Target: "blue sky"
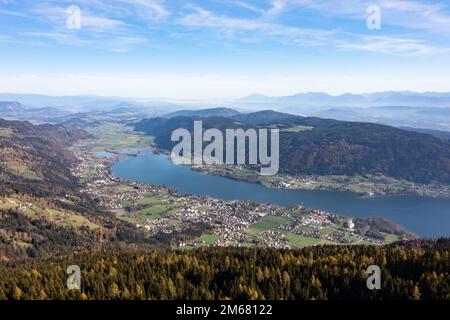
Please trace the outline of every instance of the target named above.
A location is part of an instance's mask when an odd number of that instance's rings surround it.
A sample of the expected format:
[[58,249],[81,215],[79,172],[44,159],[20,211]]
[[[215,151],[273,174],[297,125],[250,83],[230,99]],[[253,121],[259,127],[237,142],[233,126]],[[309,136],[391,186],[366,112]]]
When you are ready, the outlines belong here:
[[[233,98],[255,93],[270,95],[285,95],[311,91],[322,91],[334,94],[349,92],[357,93],[392,90],[435,91],[450,91],[450,4],[446,1],[408,0],[215,0],[100,0],[58,1],[0,0],[0,92],[40,93],[54,95],[92,94],[110,96],[124,96],[141,98],[168,97],[180,99],[207,98]],[[370,30],[367,26],[368,8],[372,5],[379,6],[381,14],[381,29]],[[66,8],[75,5],[81,9],[81,29],[69,29],[66,21],[71,17]]]

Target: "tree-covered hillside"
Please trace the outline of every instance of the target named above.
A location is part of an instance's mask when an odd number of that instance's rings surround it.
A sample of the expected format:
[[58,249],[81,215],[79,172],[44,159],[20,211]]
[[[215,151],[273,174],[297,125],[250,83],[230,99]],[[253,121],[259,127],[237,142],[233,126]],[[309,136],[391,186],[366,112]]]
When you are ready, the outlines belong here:
[[192,131],[194,120],[202,120],[204,129],[215,128],[221,130],[239,128],[280,128],[280,173],[295,175],[380,175],[422,183],[450,183],[450,142],[436,138],[429,134],[407,131],[388,126],[369,123],[347,122],[328,119],[312,118],[307,118],[271,111],[262,111],[248,114],[240,114],[229,117],[184,117],[144,119],[135,125],[135,130],[155,136],[157,144],[162,148],[170,150],[176,143],[170,141],[172,131],[178,128],[184,128]]
[[[450,239],[414,242],[383,247],[379,246],[324,246],[293,250],[228,248],[205,248],[190,252],[139,250],[114,251],[83,253],[46,260],[32,260],[0,264],[0,299],[7,299],[450,299]],[[368,276],[366,272],[367,267],[374,264],[380,266],[382,273],[382,288],[378,290],[367,290],[366,281]],[[70,291],[66,287],[66,268],[71,265],[78,265],[81,271],[81,290]]]

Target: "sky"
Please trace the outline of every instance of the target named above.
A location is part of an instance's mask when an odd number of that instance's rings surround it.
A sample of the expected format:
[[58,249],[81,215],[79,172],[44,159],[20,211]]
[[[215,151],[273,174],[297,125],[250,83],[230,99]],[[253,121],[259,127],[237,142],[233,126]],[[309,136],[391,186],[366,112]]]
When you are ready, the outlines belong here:
[[141,98],[206,99],[219,98],[237,98],[257,93],[272,96],[290,95],[302,92],[325,92],[332,94],[406,90],[415,91],[450,91],[450,1],[408,0],[146,0],[67,0],[49,1],[23,0],[0,0],[0,92],[33,93],[52,95],[93,95]]

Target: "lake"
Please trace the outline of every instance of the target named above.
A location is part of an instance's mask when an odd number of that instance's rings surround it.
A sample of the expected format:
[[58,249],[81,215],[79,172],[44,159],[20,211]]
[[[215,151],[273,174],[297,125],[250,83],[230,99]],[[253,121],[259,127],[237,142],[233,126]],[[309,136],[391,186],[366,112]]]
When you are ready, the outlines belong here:
[[246,200],[264,203],[270,203],[282,206],[289,206],[299,204],[329,212],[351,217],[358,217],[379,216],[398,224],[407,230],[419,236],[428,237],[450,236],[450,199],[442,199],[413,196],[373,197],[363,197],[351,192],[319,190],[294,190],[270,188],[257,184],[238,181],[223,177],[193,171],[187,166],[177,166],[165,155],[145,151],[135,157],[127,157],[117,162],[112,168],[112,174],[124,179],[139,181],[150,184],[165,185],[182,193],[204,196],[227,200]]

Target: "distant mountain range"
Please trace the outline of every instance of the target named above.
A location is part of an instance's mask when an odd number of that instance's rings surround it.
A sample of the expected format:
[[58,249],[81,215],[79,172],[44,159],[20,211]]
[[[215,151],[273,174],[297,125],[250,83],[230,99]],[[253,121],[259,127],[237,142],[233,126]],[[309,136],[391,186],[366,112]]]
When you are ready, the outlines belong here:
[[[237,114],[229,117],[217,116],[209,109],[210,117],[184,116],[169,118],[162,117],[142,120],[135,125],[135,130],[155,136],[157,144],[162,148],[169,150],[175,145],[170,140],[171,133],[174,129],[183,128],[193,131],[193,120],[202,119],[204,128],[217,128],[223,131],[228,128],[275,127],[280,128],[280,172],[294,175],[301,174],[334,175],[354,175],[377,174],[423,183],[439,182],[450,183],[450,141],[437,138],[429,134],[414,132],[377,124],[341,121],[311,117],[304,117],[272,111],[263,111],[247,114]],[[291,130],[296,128],[304,128],[304,130]]]
[[[195,100],[185,102],[177,101],[166,98],[137,100],[132,98],[116,97],[102,97],[89,95],[69,96],[51,96],[31,94],[0,93],[0,101],[17,101],[29,107],[71,107],[74,112],[93,110],[112,110],[117,106],[160,107],[164,106],[169,107],[178,106],[178,110],[185,109],[190,106],[209,105],[216,108],[220,104],[234,106],[234,108],[250,106],[250,107],[259,106],[260,110],[268,106],[278,109],[294,105],[298,107],[368,107],[391,106],[428,107],[446,108],[450,106],[450,92],[426,92],[422,93],[407,91],[384,92],[361,94],[354,94],[348,93],[340,95],[332,95],[320,92],[301,93],[289,96],[268,96],[257,94],[237,99],[220,99],[211,101]],[[182,103],[184,108],[179,108]]]
[[386,92],[363,94],[344,94],[335,96],[324,93],[302,93],[290,96],[272,97],[257,94],[238,99],[194,100],[187,101],[173,100],[163,98],[159,99],[140,100],[128,98],[114,97],[80,96],[65,96],[59,97],[28,94],[0,94],[0,101],[5,101],[0,107],[0,117],[15,120],[31,120],[36,123],[50,122],[55,123],[76,120],[77,115],[90,113],[105,114],[109,117],[119,116],[121,120],[128,116],[135,119],[165,114],[166,117],[187,116],[211,116],[206,113],[213,108],[221,110],[221,114],[214,112],[218,116],[230,116],[237,110],[247,112],[271,109],[281,112],[310,117],[318,117],[349,121],[370,122],[402,127],[450,131],[450,93],[427,92],[423,93],[403,91],[401,92]]
[[238,100],[240,102],[246,104],[260,104],[264,105],[271,104],[276,104],[279,108],[286,104],[295,104],[299,106],[319,107],[330,106],[363,107],[392,106],[430,107],[450,107],[450,93],[442,93],[428,92],[422,93],[405,91],[403,92],[386,92],[363,94],[345,94],[333,96],[326,93],[315,92],[305,93],[300,93],[295,95],[289,96],[271,97],[258,94],[248,96]]
[[21,103],[14,101],[0,101],[0,112],[4,113],[13,112],[18,112],[26,110],[25,105],[24,107]]
[[103,97],[86,95],[74,96],[53,96],[30,94],[0,93],[0,101],[16,101],[30,109],[48,107],[59,109],[59,110],[72,113],[87,112],[110,111],[121,108],[146,109],[151,109],[152,111],[169,112],[179,110],[182,106],[163,100],[154,100],[150,99],[143,101],[129,98],[117,97]]
[[424,107],[387,106],[383,107],[362,108],[354,107],[337,107],[327,108],[320,110],[314,110],[311,112],[303,112],[309,116],[314,116],[324,118],[328,118],[347,121],[358,121],[378,123],[401,127],[410,127],[437,130],[450,131],[450,108]]

